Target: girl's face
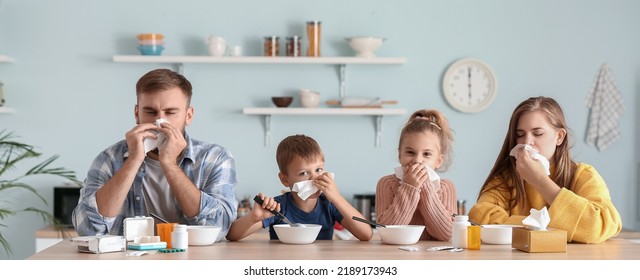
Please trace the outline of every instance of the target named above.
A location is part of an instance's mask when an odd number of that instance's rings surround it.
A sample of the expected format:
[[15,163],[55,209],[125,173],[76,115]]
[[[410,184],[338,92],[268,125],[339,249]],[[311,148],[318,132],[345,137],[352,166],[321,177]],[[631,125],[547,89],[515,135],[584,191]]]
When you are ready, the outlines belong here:
[[399,151],[399,161],[402,166],[409,166],[416,163],[427,165],[434,170],[440,167],[443,160],[443,156],[440,151],[440,137],[436,134],[430,131],[424,131],[426,132],[413,133],[409,133],[404,136]]
[[544,156],[551,161],[557,147],[564,141],[566,134],[566,129],[556,129],[548,123],[547,119],[544,113],[540,111],[526,112],[518,120],[516,128],[516,142],[519,144],[527,144],[531,146]]

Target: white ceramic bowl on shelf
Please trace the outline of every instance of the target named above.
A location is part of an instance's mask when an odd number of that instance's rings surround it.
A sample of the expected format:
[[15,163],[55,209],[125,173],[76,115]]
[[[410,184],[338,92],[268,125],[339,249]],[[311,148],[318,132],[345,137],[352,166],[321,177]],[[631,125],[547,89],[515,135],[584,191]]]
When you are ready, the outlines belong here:
[[425,225],[386,225],[385,227],[381,227],[377,228],[378,231],[381,237],[381,241],[386,244],[403,245],[414,244],[418,242],[425,228]]
[[272,226],[277,234],[279,240],[283,243],[290,244],[308,244],[313,243],[316,239],[322,227],[321,225],[313,224],[304,224],[304,227],[292,227],[287,224],[277,224]]
[[355,37],[351,37],[345,38],[348,42],[349,46],[356,52],[356,57],[375,57],[374,53],[382,44],[386,39],[381,37],[363,36],[357,36]]

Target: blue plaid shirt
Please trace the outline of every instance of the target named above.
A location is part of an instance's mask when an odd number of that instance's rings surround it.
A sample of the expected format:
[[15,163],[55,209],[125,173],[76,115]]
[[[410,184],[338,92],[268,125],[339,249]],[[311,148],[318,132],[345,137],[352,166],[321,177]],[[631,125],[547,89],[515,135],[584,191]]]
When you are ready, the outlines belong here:
[[[234,161],[230,151],[220,146],[192,139],[185,133],[187,145],[179,166],[201,192],[201,202],[199,215],[191,218],[185,216],[177,202],[175,206],[180,218],[180,224],[197,225],[214,225],[223,227],[218,239],[223,239],[226,235],[232,222],[237,218],[237,201],[235,197],[234,187],[237,182]],[[100,153],[93,162],[85,180],[85,185],[81,190],[79,203],[73,212],[73,223],[79,235],[84,236],[106,234],[123,235],[123,222],[125,218],[137,216],[145,216],[146,212],[143,186],[146,164],[143,162],[126,197],[120,213],[115,217],[105,217],[99,214],[95,194],[123,165],[128,155],[128,147],[124,139]]]

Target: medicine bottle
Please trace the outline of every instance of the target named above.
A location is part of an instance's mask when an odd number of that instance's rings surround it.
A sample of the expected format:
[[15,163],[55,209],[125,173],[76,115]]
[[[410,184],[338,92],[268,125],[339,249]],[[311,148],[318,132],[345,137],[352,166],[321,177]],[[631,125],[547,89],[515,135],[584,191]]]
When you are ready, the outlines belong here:
[[467,230],[468,226],[472,226],[468,220],[468,216],[464,215],[456,215],[454,218],[454,222],[452,228],[452,236],[451,240],[452,242],[452,246],[456,248],[467,248],[468,241]]
[[481,226],[473,225],[467,227],[467,246],[469,250],[479,250],[481,245]]
[[188,237],[187,226],[185,225],[179,224],[175,224],[172,233],[172,248],[177,249],[188,249]]

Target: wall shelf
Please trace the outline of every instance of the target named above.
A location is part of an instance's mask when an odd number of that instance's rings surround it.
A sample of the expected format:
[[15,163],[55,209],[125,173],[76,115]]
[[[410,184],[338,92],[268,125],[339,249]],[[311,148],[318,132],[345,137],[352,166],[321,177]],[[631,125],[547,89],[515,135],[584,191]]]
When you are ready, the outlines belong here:
[[0,107],[0,114],[11,114],[15,113],[15,110],[13,108],[7,107]]
[[119,55],[114,55],[112,61],[122,63],[163,63],[176,64],[179,73],[183,73],[184,64],[201,64],[205,63],[214,64],[308,64],[335,65],[339,66],[340,71],[339,84],[339,95],[341,99],[346,98],[346,65],[398,65],[406,63],[406,58],[400,57],[373,57],[369,58],[352,56],[346,57],[277,57],[255,56],[244,56],[234,57],[224,56],[220,57],[208,56],[181,56]]
[[266,107],[264,108],[243,108],[243,114],[248,115],[260,115],[264,116],[265,124],[265,146],[270,146],[271,130],[271,116],[274,115],[353,115],[374,116],[376,121],[375,124],[375,146],[379,148],[381,140],[381,135],[382,117],[392,115],[406,115],[406,109],[367,108],[280,108]]
[[14,61],[14,59],[8,56],[4,55],[0,55],[0,63],[13,63]]

